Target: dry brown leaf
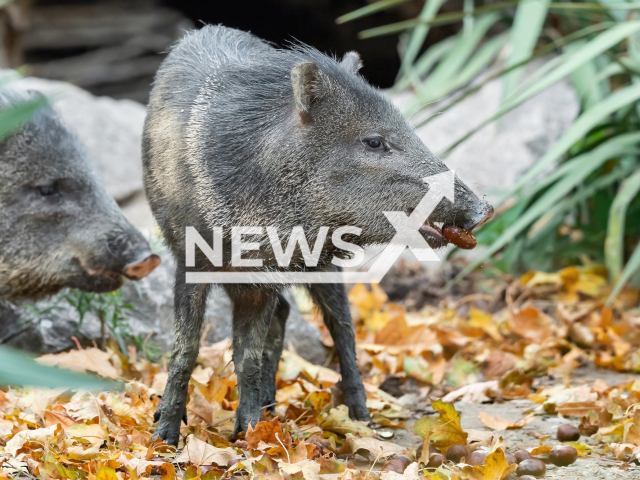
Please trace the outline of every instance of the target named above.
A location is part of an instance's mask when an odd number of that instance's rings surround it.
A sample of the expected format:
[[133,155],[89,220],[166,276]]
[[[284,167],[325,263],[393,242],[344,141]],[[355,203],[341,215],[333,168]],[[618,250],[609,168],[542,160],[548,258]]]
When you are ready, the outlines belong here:
[[288,436],[286,439],[278,419],[274,418],[271,422],[264,421],[260,422],[256,425],[255,430],[250,424],[247,430],[245,436],[249,449],[253,450],[258,448],[261,441],[269,445],[280,446],[281,442],[286,446],[291,445],[291,440]]
[[325,415],[319,417],[319,426],[324,429],[334,433],[345,435],[349,433],[358,435],[362,437],[370,437],[374,435],[374,432],[362,422],[356,420],[352,420],[349,416],[347,405],[341,405],[332,409]]
[[80,372],[93,372],[105,377],[115,379],[119,377],[118,371],[110,362],[110,354],[96,348],[89,348],[81,350],[76,350],[55,354],[51,354],[43,355],[35,360],[42,365],[54,366]]
[[479,418],[484,425],[493,430],[513,430],[522,428],[533,419],[533,415],[530,415],[516,422],[511,421],[498,416],[493,417],[488,415],[484,412],[480,412]]
[[396,444],[379,440],[371,437],[365,438],[360,438],[348,433],[347,437],[338,453],[345,454],[360,454],[372,461],[376,459],[385,459],[395,454],[404,454],[406,449]]
[[287,463],[283,461],[279,462],[279,467],[282,472],[295,477],[301,474],[305,480],[319,480],[320,465],[316,462],[311,460],[303,460],[302,462],[294,463]]
[[486,394],[492,392],[496,393],[499,389],[498,380],[476,383],[464,386],[451,392],[442,398],[442,401],[446,403],[452,403],[460,399],[467,403],[481,403],[486,400],[490,400]]
[[197,438],[192,434],[187,437],[186,446],[180,455],[175,461],[179,463],[189,463],[196,466],[211,465],[215,464],[226,467],[230,460],[239,460],[245,458],[232,447],[220,448],[215,447]]
[[12,439],[8,441],[4,449],[6,453],[15,456],[18,450],[23,447],[24,444],[28,442],[32,442],[40,444],[44,446],[48,444],[49,441],[55,437],[64,436],[64,432],[61,426],[57,425],[54,426],[32,430],[24,430],[17,433]]

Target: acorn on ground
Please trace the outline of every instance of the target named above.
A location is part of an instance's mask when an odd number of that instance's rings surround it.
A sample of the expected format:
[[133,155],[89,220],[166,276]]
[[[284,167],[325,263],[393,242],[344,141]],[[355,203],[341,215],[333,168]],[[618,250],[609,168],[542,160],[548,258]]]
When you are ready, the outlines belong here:
[[557,439],[562,442],[577,441],[580,437],[580,431],[574,426],[570,424],[564,424],[558,427],[557,434]]
[[549,461],[557,466],[567,466],[573,464],[577,460],[578,456],[578,452],[574,447],[570,446],[558,446],[553,448],[549,455]]
[[529,475],[537,477],[543,476],[546,472],[546,466],[540,459],[527,459],[522,461],[517,467],[516,474],[521,477],[525,475]]

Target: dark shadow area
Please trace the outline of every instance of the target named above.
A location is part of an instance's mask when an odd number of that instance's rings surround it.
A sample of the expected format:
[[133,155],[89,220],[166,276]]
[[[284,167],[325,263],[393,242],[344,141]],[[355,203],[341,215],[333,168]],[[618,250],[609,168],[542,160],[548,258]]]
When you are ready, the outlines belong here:
[[365,40],[358,39],[358,32],[365,29],[407,19],[420,8],[422,2],[410,2],[401,9],[396,8],[352,22],[340,25],[335,24],[335,18],[369,4],[364,0],[250,0],[231,2],[200,0],[163,0],[161,4],[180,11],[199,26],[203,23],[219,24],[248,31],[279,46],[286,46],[288,41],[297,40],[313,46],[327,53],[332,53],[340,56],[351,50],[357,50],[363,59],[364,67],[361,72],[372,84],[381,87],[391,87],[400,66],[397,49],[397,35],[388,36]]

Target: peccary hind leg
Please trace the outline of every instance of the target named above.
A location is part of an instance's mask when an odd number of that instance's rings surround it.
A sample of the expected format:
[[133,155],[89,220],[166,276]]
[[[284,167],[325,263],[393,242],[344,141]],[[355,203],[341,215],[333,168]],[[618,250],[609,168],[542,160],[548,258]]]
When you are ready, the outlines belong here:
[[363,384],[357,364],[355,350],[355,334],[349,308],[347,293],[343,284],[313,284],[309,286],[309,291],[314,301],[323,314],[323,319],[329,330],[333,340],[338,357],[340,366],[342,390],[345,404],[349,407],[349,417],[359,420],[369,420],[370,416],[366,404],[366,398]]
[[234,435],[246,430],[249,424],[255,427],[258,422],[262,420],[261,397],[261,371],[263,351],[277,301],[277,294],[271,290],[231,286],[226,286],[226,290],[233,304],[233,360],[238,380],[239,403],[236,414],[236,423],[234,431]]
[[201,330],[205,311],[207,295],[210,289],[210,285],[192,284],[185,284],[184,269],[178,268],[176,272],[176,279],[174,291],[175,319],[175,341],[169,366],[169,376],[160,407],[155,413],[154,420],[159,422],[155,430],[154,438],[161,438],[169,444],[177,445],[179,440],[180,423],[182,419],[186,424],[186,404],[188,383],[198,355]]
[[268,335],[265,344],[262,356],[261,384],[261,404],[263,407],[267,406],[273,412],[274,408],[276,389],[276,377],[279,361],[282,353],[286,321],[290,311],[290,306],[288,301],[280,294],[278,294],[278,302],[273,315]]

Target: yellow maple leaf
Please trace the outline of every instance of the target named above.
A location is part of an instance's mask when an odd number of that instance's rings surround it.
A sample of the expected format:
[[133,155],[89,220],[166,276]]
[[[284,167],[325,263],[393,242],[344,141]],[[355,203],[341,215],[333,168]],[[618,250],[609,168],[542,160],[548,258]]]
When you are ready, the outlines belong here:
[[460,415],[455,409],[453,404],[443,402],[439,400],[432,403],[432,408],[440,414],[438,418],[424,416],[415,424],[414,429],[417,435],[429,440],[429,442],[439,449],[444,450],[454,445],[466,445],[467,433],[463,431],[460,422]]
[[462,478],[465,480],[501,480],[517,469],[517,464],[509,464],[506,458],[503,450],[500,448],[487,456],[484,465],[480,466],[465,466],[462,470]]

